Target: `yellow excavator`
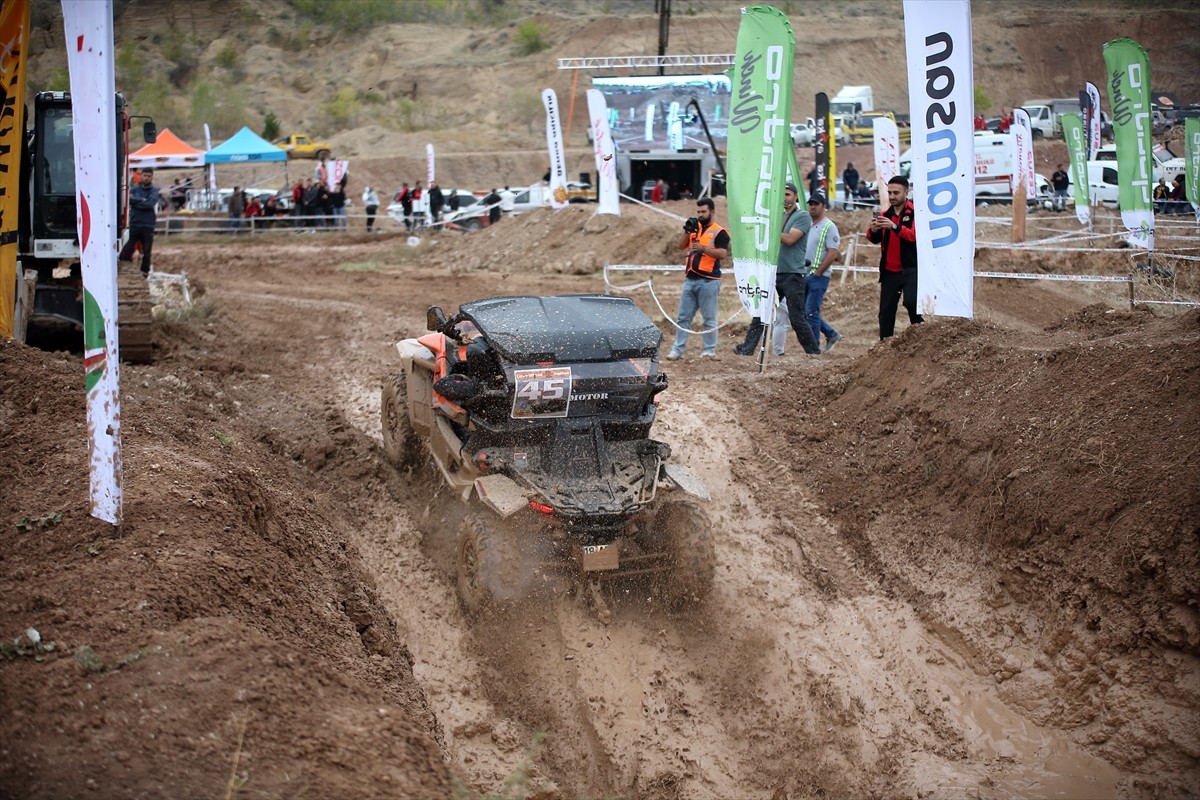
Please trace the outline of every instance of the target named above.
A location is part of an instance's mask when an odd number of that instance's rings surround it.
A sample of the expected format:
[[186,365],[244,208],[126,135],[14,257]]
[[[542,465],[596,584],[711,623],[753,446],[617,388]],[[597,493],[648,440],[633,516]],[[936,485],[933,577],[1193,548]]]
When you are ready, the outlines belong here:
[[[77,202],[71,94],[63,92],[40,92],[34,97],[32,117],[27,110],[21,165],[20,216],[18,243],[22,285],[18,290],[15,337],[34,345],[75,350],[82,350],[84,329],[82,272],[77,224]],[[125,362],[142,363],[154,361],[155,348],[149,285],[134,263],[120,263],[118,273],[118,323],[120,356]],[[116,94],[117,172],[113,177],[116,185],[122,241],[128,235],[129,147],[130,116],[123,95]],[[143,127],[144,138],[151,143],[157,138],[153,121]]]

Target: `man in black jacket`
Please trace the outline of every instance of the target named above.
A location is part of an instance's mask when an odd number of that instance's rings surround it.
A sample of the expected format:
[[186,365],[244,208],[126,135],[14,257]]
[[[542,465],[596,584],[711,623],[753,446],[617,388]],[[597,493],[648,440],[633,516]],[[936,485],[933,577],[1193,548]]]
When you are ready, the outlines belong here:
[[844,209],[848,210],[852,209],[857,195],[859,185],[860,177],[852,162],[848,162],[842,176],[843,183],[844,203]]
[[866,232],[869,242],[881,245],[879,327],[881,340],[893,336],[897,309],[901,294],[911,324],[923,323],[923,317],[917,313],[917,281],[918,273],[916,236],[914,224],[914,207],[908,200],[909,181],[901,176],[896,176],[889,180],[887,188],[890,206],[885,212],[874,216]]
[[433,224],[437,225],[440,220],[442,210],[444,206],[445,198],[437,182],[433,180],[429,187],[429,208]]
[[141,271],[144,276],[148,274],[151,268],[151,254],[157,214],[157,208],[160,202],[160,190],[153,185],[153,169],[142,169],[139,182],[131,188],[129,201],[130,213],[129,239],[119,254],[119,261],[131,262],[134,249],[139,243],[142,250]]

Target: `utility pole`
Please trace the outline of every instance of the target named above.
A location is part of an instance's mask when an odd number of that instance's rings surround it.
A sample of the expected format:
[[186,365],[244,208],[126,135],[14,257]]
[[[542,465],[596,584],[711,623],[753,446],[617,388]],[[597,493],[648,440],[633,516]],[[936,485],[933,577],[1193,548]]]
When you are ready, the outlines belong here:
[[[671,0],[655,0],[656,10],[659,16],[659,32],[658,55],[661,57],[665,55],[668,43],[669,34],[670,12]],[[660,62],[657,73],[661,76],[665,74],[665,68],[664,63]]]

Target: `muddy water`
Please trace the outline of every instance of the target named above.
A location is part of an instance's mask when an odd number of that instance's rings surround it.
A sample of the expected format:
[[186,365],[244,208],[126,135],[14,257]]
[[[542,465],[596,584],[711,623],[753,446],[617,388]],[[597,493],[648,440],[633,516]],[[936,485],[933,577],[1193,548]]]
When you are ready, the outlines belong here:
[[[412,497],[379,501],[375,523],[361,532],[364,556],[416,662],[415,671],[442,726],[448,757],[472,785],[495,791],[528,755],[535,735],[546,734],[537,775],[567,797],[769,797],[779,786],[798,793],[807,785],[840,795],[919,793],[934,797],[1111,797],[1116,795],[1117,770],[1083,752],[1062,733],[1041,727],[1000,701],[991,678],[980,677],[956,650],[955,635],[923,626],[913,609],[884,595],[838,542],[838,533],[804,495],[802,479],[789,465],[763,460],[736,424],[709,425],[708,412],[731,402],[712,386],[673,375],[673,402],[665,403],[655,433],[707,482],[714,496],[709,512],[719,536],[717,581],[712,595],[698,610],[669,615],[629,587],[609,596],[613,619],[605,626],[582,597],[565,593],[504,620],[470,621],[462,615],[454,595],[448,545],[458,521],[430,485],[415,485]],[[377,388],[348,378],[342,385],[343,409],[354,424],[378,439]]]

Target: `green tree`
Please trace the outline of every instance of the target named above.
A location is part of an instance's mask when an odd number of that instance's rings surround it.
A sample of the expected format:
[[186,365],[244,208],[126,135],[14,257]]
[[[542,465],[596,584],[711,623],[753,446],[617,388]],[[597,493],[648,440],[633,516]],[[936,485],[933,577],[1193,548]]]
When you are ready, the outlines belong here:
[[261,135],[263,139],[272,142],[280,138],[281,128],[280,122],[273,112],[268,112],[264,118],[263,127]]

